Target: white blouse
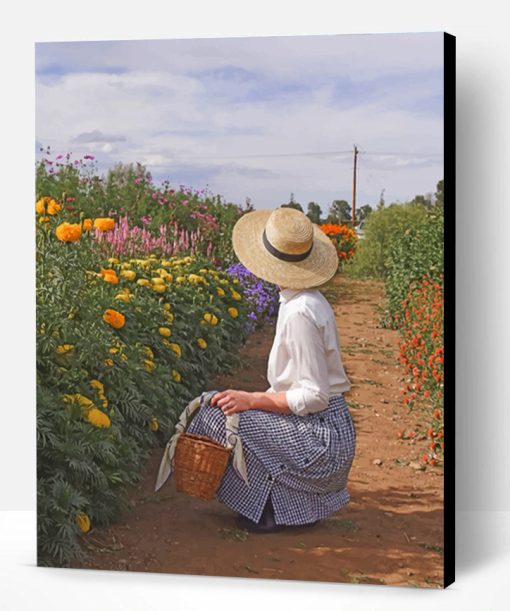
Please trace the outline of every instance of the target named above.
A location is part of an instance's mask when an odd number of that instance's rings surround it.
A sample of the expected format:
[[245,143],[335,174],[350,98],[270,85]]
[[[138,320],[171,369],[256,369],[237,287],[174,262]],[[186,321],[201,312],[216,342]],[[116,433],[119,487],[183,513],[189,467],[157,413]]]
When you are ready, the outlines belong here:
[[301,415],[320,411],[326,408],[330,397],[349,391],[351,386],[344,369],[341,356],[340,341],[333,310],[327,300],[318,289],[281,289],[280,294],[280,306],[277,320],[275,337],[268,361],[267,378],[270,385],[268,392],[278,392],[285,391],[289,409],[296,414]]

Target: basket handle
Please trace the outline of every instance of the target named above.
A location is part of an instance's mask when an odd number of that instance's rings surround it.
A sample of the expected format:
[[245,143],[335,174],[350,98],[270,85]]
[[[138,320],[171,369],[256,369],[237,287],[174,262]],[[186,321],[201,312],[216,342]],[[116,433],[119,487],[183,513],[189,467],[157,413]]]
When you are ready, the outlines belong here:
[[[214,390],[205,392],[191,400],[181,414],[178,421],[175,426],[175,432],[166,445],[159,469],[155,487],[155,491],[158,491],[170,476],[174,465],[174,455],[177,442],[182,433],[184,433],[196,412],[200,408],[203,403],[208,403],[214,394],[219,391]],[[240,477],[248,484],[248,479],[246,466],[243,452],[241,439],[238,434],[239,422],[239,414],[238,413],[226,417],[226,447],[233,450],[233,466]]]

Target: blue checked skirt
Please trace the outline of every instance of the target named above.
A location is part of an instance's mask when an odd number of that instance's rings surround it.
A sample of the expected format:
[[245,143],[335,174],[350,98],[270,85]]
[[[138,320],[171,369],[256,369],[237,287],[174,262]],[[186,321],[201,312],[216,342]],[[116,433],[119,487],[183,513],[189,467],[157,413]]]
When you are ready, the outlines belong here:
[[[244,482],[235,471],[230,461],[217,494],[219,501],[255,522],[259,520],[270,495],[274,510],[275,522],[282,525],[300,525],[326,518],[349,502],[347,481],[355,453],[356,435],[352,418],[342,394],[330,398],[328,407],[320,412],[303,416],[280,414],[255,409],[240,412],[239,429],[247,469],[249,485]],[[189,433],[206,436],[222,444],[226,443],[225,417],[221,409],[205,403],[197,412],[188,428]]]

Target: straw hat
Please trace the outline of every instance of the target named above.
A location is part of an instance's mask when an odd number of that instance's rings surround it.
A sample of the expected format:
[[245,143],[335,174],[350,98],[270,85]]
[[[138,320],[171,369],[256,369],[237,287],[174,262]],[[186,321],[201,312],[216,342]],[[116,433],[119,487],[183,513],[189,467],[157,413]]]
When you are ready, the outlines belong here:
[[318,286],[328,281],[337,271],[339,262],[336,250],[329,237],[302,212],[292,208],[285,207],[274,210],[259,210],[246,213],[236,223],[233,230],[233,248],[241,263],[259,278],[286,288],[302,289]]

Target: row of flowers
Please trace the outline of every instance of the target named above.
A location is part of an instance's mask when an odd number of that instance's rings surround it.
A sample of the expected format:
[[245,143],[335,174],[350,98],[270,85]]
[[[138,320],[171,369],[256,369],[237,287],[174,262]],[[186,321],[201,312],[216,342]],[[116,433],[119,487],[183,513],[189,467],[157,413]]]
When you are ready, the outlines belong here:
[[331,224],[327,223],[320,225],[320,228],[325,234],[329,236],[336,248],[340,265],[350,260],[354,256],[358,239],[356,232],[351,228],[345,225]]
[[[406,297],[402,303],[402,315],[395,314],[394,319],[400,330],[402,337],[400,348],[400,360],[405,372],[405,385],[402,391],[403,402],[411,409],[417,409],[422,414],[424,427],[427,431],[427,452],[422,455],[422,462],[435,465],[441,461],[444,448],[444,302],[442,275],[434,282],[426,277],[412,283]],[[406,438],[405,432],[399,432],[399,438]]]
[[265,309],[253,289],[257,281],[245,270],[233,274],[212,267],[209,260],[191,256],[102,257],[96,233],[114,231],[114,220],[103,217],[72,223],[62,220],[60,203],[49,197],[35,206],[41,223],[37,222],[37,278],[38,494],[39,563],[64,566],[81,554],[80,535],[96,525],[106,524],[117,518],[128,507],[124,491],[127,485],[135,482],[150,448],[167,439],[184,404],[202,390],[210,377],[238,364],[238,350],[253,327],[274,311],[276,294],[264,290]]

